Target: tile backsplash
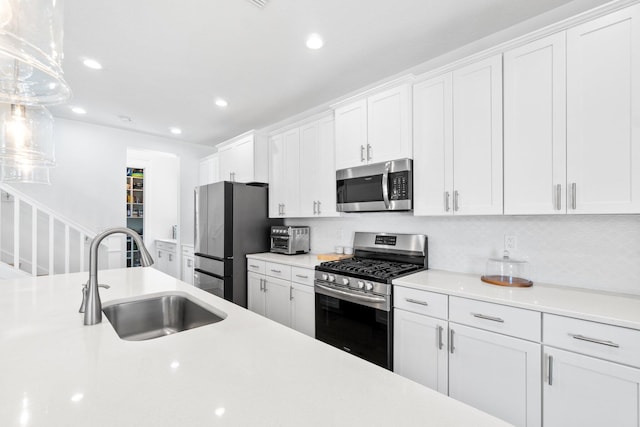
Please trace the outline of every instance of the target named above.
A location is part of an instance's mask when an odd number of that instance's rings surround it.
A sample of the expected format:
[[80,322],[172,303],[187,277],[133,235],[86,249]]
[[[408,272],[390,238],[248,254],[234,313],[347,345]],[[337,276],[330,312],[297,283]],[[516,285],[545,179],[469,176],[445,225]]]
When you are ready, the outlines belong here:
[[483,275],[487,258],[502,255],[505,234],[516,236],[516,249],[511,251],[512,257],[529,261],[532,267],[533,281],[576,287],[635,294],[640,295],[640,215],[574,215],[552,216],[500,216],[418,217],[405,213],[368,213],[364,214],[346,214],[337,218],[287,219],[286,224],[311,226],[311,249],[313,253],[333,252],[336,245],[351,246],[355,231],[411,233],[427,234],[428,238],[429,264],[430,268]]

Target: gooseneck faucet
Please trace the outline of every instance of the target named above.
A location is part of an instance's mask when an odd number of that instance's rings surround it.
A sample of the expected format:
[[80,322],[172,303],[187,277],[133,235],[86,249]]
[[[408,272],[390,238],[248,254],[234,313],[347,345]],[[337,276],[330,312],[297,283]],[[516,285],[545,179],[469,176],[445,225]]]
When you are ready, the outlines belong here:
[[89,264],[90,273],[89,280],[85,286],[83,293],[84,321],[84,325],[92,325],[100,323],[102,320],[101,302],[99,294],[97,273],[98,269],[98,248],[103,239],[110,235],[118,233],[122,233],[130,236],[138,247],[140,254],[141,265],[144,267],[152,265],[154,261],[146,248],[139,234],[129,228],[121,227],[106,230],[98,235],[91,241]]

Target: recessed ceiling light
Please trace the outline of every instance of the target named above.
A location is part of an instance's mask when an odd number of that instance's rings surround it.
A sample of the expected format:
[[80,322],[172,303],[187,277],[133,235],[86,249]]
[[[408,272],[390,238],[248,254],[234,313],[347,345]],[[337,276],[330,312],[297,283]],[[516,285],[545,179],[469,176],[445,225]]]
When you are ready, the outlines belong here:
[[102,65],[97,61],[93,59],[88,58],[83,61],[83,64],[89,68],[98,70],[101,69],[102,69]]
[[75,114],[82,115],[86,114],[86,110],[84,108],[80,107],[73,107],[72,106],[71,111],[75,113]]
[[175,127],[170,127],[169,129],[172,134],[176,135],[180,135],[182,132],[183,131],[179,128]]
[[216,98],[215,104],[220,107],[226,107],[228,106],[228,102],[226,100],[219,98],[217,100]]
[[313,50],[319,49],[323,46],[324,42],[320,35],[316,33],[314,33],[309,35],[306,41],[306,44],[309,49],[315,49]]

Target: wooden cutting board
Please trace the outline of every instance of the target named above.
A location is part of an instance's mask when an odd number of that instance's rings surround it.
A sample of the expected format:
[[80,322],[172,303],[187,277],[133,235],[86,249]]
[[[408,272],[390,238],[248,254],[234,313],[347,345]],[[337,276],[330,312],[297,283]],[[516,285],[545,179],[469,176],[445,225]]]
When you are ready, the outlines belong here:
[[340,254],[334,253],[330,253],[326,254],[318,254],[317,256],[318,260],[325,261],[334,261],[353,257],[353,255]]

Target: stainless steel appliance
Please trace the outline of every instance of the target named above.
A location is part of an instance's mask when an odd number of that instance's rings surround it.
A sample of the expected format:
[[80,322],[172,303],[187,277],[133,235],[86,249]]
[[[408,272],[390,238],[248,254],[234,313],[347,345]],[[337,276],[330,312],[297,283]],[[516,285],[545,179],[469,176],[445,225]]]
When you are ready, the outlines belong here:
[[194,285],[216,295],[247,308],[246,254],[269,251],[270,246],[270,230],[272,225],[282,224],[282,219],[270,219],[268,215],[268,187],[263,184],[252,185],[225,181],[195,188],[195,196]]
[[366,233],[356,232],[354,238],[355,257],[336,261],[323,262],[315,268],[315,297],[316,338],[333,346],[346,351],[385,368],[391,370],[393,366],[393,349],[392,280],[428,268],[427,237],[423,235],[380,233]]
[[310,250],[310,228],[307,226],[288,226],[280,225],[280,226],[271,226],[271,252],[290,255],[308,253]]
[[337,210],[343,212],[382,211],[403,211],[412,210],[413,206],[412,199],[412,159],[402,159],[387,162],[355,167],[336,171],[337,203]]

